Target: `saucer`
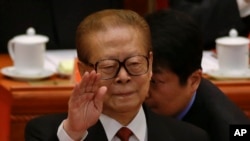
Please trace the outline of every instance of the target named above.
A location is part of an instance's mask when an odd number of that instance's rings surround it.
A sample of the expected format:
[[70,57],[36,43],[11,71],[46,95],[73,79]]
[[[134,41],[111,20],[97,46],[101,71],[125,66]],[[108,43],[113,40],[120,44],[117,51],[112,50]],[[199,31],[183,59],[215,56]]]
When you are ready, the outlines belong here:
[[39,73],[35,74],[22,74],[17,71],[13,66],[8,66],[10,67],[6,67],[1,69],[1,73],[6,76],[10,77],[14,79],[21,80],[37,80],[46,78],[51,76],[55,73],[53,71],[45,69]]
[[234,79],[250,79],[250,69],[249,69],[245,71],[240,73],[234,74],[232,74],[226,73],[220,70],[211,70],[206,72],[207,75],[213,78],[222,80],[229,79],[233,80]]

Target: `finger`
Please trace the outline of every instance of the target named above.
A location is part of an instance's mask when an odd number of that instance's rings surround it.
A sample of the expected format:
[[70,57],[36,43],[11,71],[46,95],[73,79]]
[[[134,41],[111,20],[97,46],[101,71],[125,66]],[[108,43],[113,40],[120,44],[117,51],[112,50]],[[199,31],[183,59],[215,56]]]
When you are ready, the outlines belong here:
[[72,99],[74,101],[78,99],[80,95],[81,96],[83,94],[84,94],[86,83],[88,81],[86,81],[89,74],[88,72],[85,72],[83,76],[82,77],[81,81],[74,86],[76,87],[74,87],[70,98],[70,102]]
[[104,97],[107,91],[107,87],[105,86],[103,86],[99,88],[96,95],[95,95],[94,99],[94,103],[96,107],[96,109],[100,112],[102,112],[103,103],[104,99]]
[[88,82],[89,76],[89,71],[88,73],[87,71],[83,74],[82,79],[80,82],[80,86],[79,86],[82,92],[85,92],[86,87]]
[[96,70],[92,70],[90,74],[89,73],[89,77],[87,81],[89,82],[86,83],[86,87],[85,92],[94,92],[93,89],[93,85],[95,84],[96,80],[96,75],[97,75],[95,71]]
[[92,88],[92,91],[95,92],[98,90],[101,76],[98,72],[96,75],[95,83],[94,81]]

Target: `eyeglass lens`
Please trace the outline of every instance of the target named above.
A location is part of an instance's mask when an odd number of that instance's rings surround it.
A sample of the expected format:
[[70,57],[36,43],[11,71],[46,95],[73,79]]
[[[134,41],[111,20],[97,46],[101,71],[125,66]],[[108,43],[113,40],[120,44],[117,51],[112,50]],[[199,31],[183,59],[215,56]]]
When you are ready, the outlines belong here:
[[122,62],[118,61],[120,60],[113,59],[109,59],[98,61],[95,66],[96,71],[101,74],[101,79],[110,79],[115,77],[119,72],[121,67],[124,67],[128,74],[134,76],[136,76],[144,74],[148,71],[148,59],[146,56],[142,56],[138,55],[139,56],[134,56],[126,59]]

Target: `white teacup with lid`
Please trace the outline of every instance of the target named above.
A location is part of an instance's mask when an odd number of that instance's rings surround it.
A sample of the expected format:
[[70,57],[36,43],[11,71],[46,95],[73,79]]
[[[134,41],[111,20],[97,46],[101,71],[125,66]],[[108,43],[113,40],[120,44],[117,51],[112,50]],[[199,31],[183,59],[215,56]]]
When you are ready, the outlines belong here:
[[216,48],[220,72],[226,75],[239,76],[243,73],[247,72],[249,68],[249,39],[245,37],[240,37],[235,29],[231,29],[229,33],[229,37],[225,37],[217,38],[216,41]]
[[37,74],[44,70],[44,57],[46,48],[46,44],[49,40],[47,36],[41,35],[37,35],[34,28],[31,27],[27,29],[26,34],[16,36],[9,41],[8,44],[8,49],[10,56],[13,61],[16,72],[21,74],[28,75],[32,75]]

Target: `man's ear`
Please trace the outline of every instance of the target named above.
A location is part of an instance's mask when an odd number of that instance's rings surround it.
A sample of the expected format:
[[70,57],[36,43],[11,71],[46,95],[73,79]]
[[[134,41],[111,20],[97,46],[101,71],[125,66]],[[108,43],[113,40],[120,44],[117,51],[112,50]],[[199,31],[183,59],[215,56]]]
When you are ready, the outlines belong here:
[[79,72],[81,76],[82,76],[85,71],[84,70],[83,65],[79,60],[77,63]]
[[83,72],[89,71],[89,72],[94,68],[92,68],[89,66],[85,64],[80,61],[77,61],[78,69],[81,76],[85,73]]
[[202,71],[203,70],[199,69],[197,70],[191,74],[190,78],[189,76],[189,81],[190,85],[194,91],[197,90],[198,86],[199,87],[200,82],[202,78]]

